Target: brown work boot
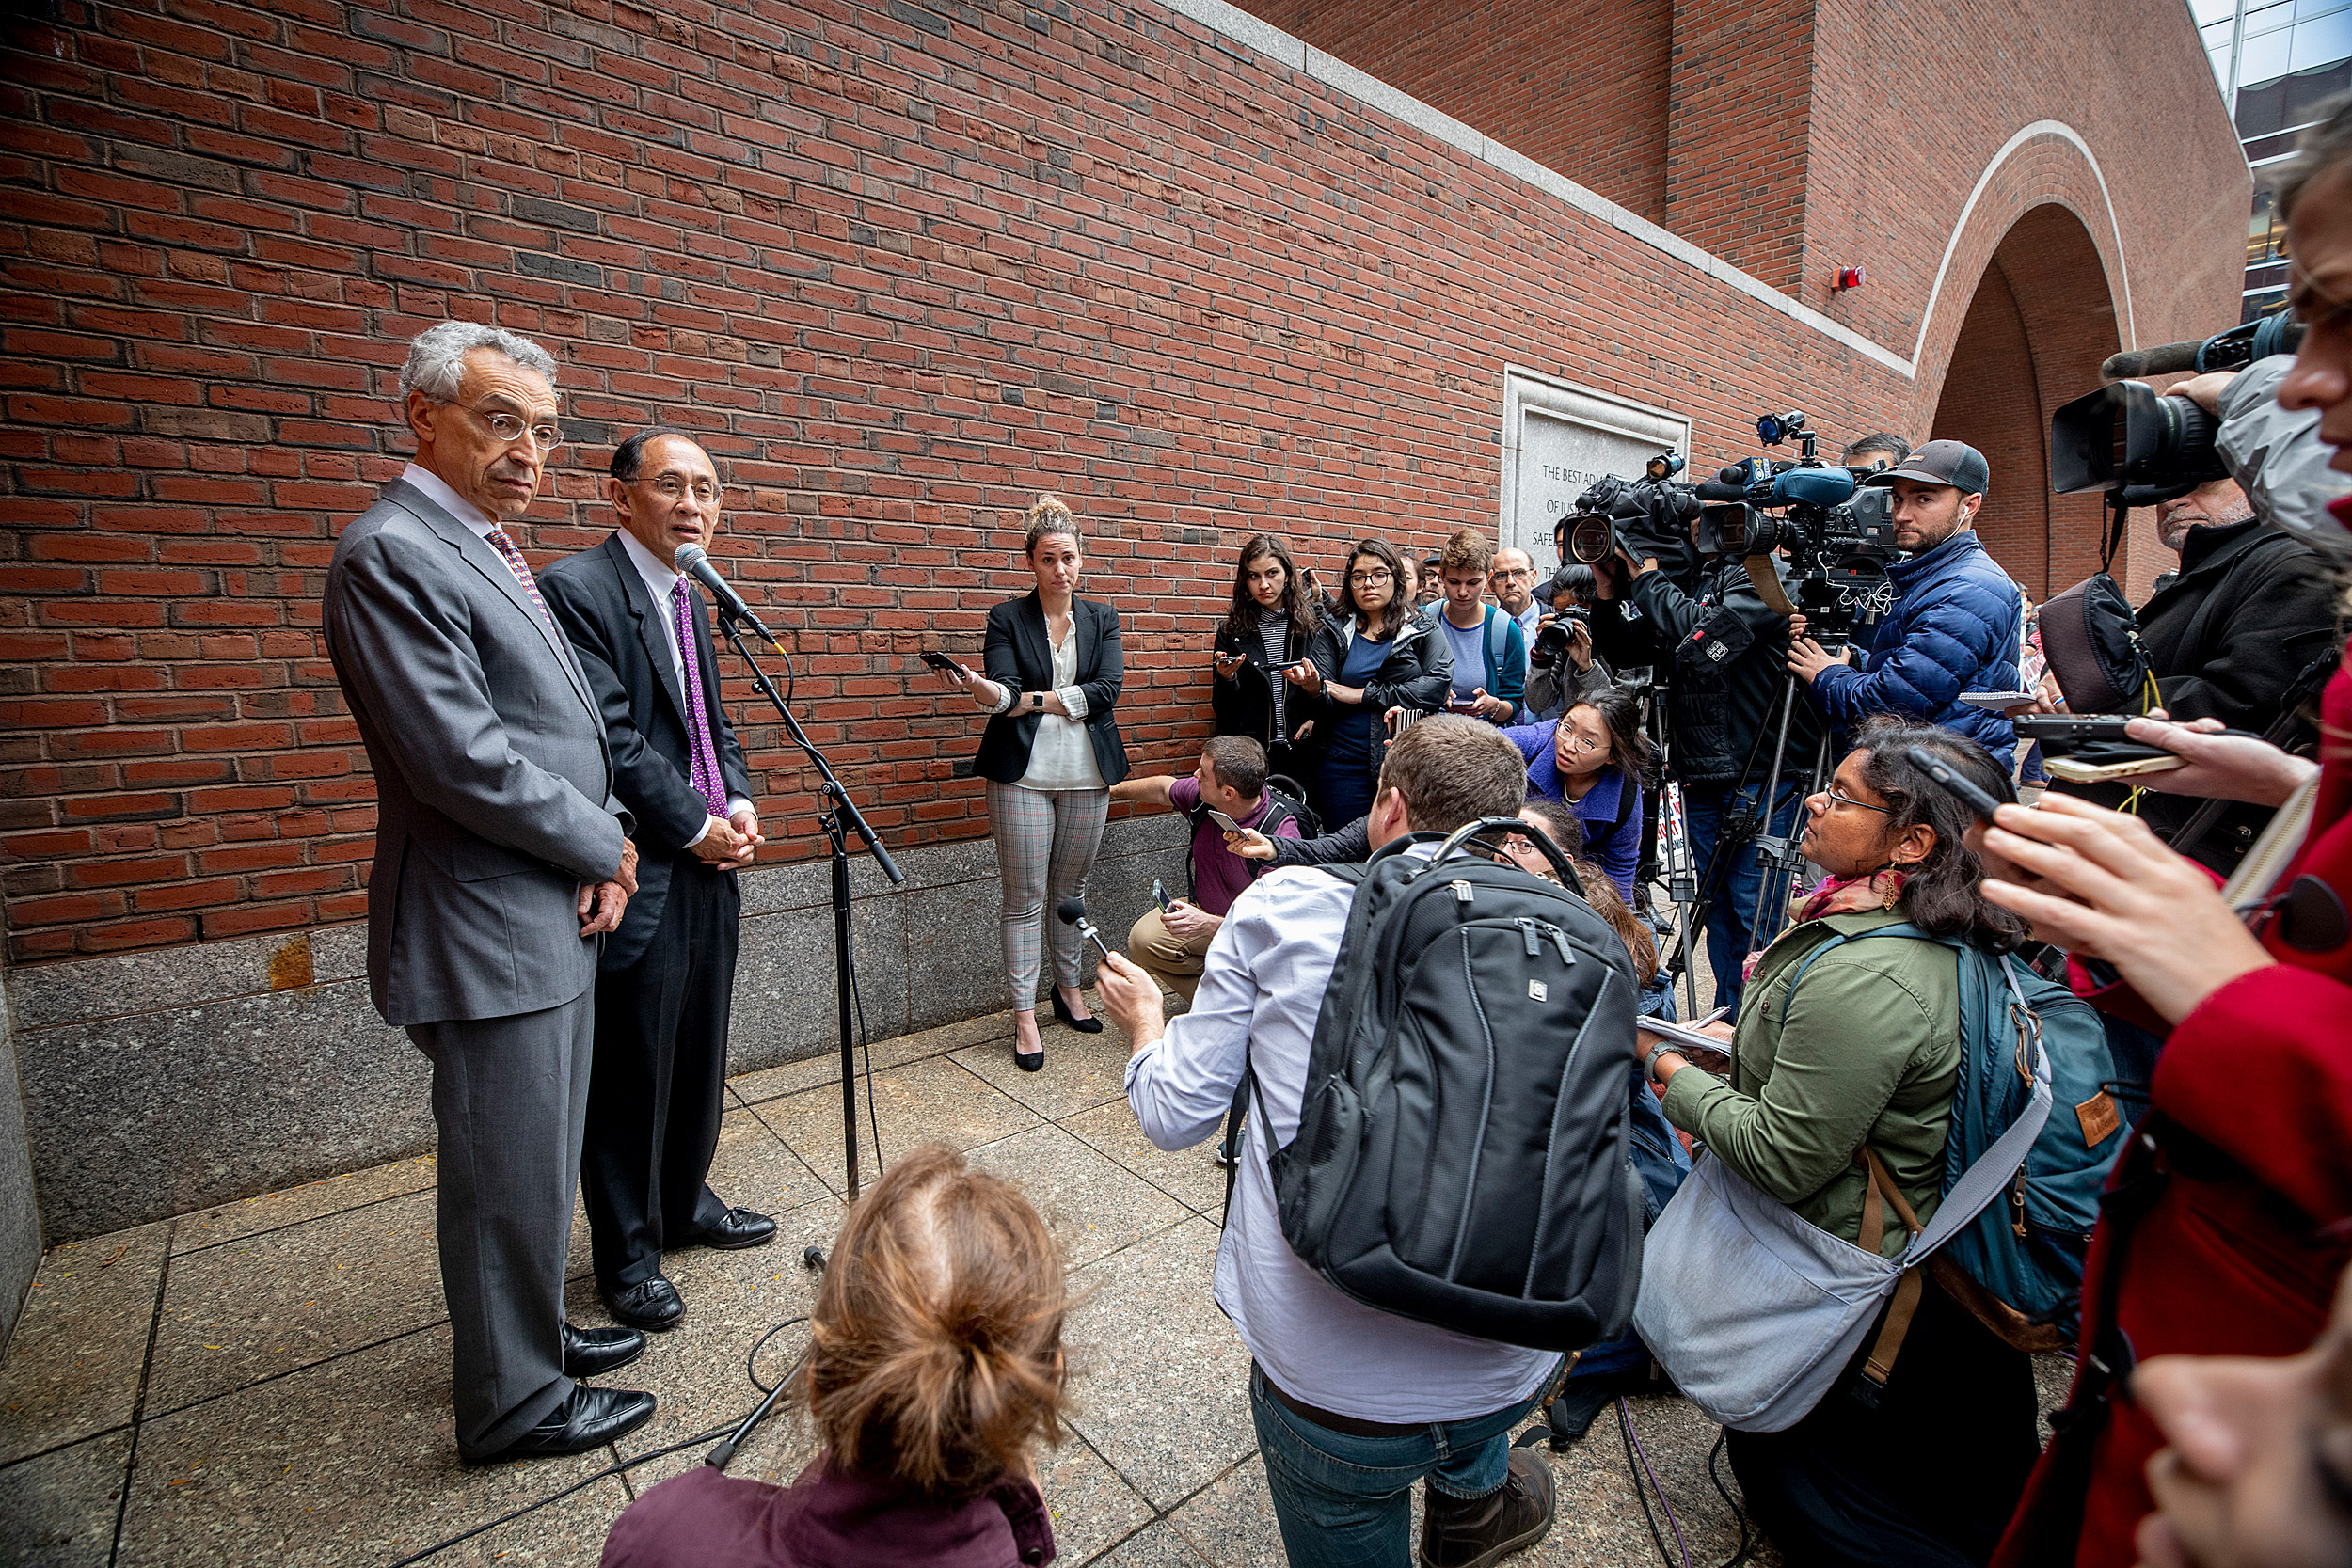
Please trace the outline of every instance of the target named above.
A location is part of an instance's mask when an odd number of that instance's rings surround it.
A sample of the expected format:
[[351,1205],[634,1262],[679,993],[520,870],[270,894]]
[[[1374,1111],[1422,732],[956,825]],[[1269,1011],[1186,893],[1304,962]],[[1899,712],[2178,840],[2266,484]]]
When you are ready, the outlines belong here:
[[1482,1498],[1454,1498],[1424,1483],[1424,1522],[1418,1554],[1422,1568],[1486,1568],[1509,1553],[1542,1540],[1553,1522],[1556,1499],[1554,1480],[1546,1460],[1532,1449],[1513,1449],[1510,1453],[1506,1480],[1502,1487]]

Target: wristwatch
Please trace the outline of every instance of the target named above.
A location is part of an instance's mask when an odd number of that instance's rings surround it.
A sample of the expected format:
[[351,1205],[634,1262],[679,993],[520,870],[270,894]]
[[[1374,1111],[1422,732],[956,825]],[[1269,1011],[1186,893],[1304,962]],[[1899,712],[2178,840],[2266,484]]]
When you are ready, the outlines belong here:
[[1645,1055],[1642,1064],[1645,1079],[1653,1083],[1658,1083],[1655,1069],[1656,1061],[1659,1055],[1675,1048],[1672,1042],[1661,1038]]

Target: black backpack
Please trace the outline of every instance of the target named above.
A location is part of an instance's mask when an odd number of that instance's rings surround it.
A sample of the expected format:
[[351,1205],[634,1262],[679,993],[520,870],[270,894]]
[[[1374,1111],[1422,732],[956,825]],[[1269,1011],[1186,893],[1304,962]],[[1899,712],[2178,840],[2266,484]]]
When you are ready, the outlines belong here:
[[[1283,1235],[1295,1252],[1335,1288],[1368,1306],[1481,1338],[1542,1350],[1576,1350],[1625,1333],[1638,1289],[1645,1192],[1629,1160],[1628,1095],[1638,988],[1623,941],[1574,891],[1574,874],[1537,827],[1510,818],[1488,818],[1455,832],[1427,862],[1387,847],[1365,864],[1316,867],[1359,886],[1318,1018],[1297,1138],[1269,1159]],[[1565,886],[1486,858],[1469,839],[1523,833],[1558,863]],[[1256,1083],[1248,1069],[1235,1093],[1233,1128]]]

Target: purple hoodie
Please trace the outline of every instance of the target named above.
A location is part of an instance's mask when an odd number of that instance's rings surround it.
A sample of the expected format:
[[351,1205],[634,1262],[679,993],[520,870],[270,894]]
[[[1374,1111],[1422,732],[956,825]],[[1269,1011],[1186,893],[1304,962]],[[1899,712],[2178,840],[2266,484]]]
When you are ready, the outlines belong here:
[[705,1465],[660,1483],[625,1510],[610,1532],[601,1560],[603,1568],[1041,1568],[1055,1559],[1050,1515],[1035,1484],[1010,1477],[961,1504],[928,1500],[888,1483],[843,1474],[820,1460],[809,1465],[790,1488],[726,1476]]

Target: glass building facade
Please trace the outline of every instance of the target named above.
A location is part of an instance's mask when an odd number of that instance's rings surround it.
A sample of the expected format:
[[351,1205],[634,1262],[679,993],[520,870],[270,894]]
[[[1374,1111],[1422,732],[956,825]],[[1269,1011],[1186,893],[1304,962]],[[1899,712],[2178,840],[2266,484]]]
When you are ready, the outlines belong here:
[[2352,90],[2352,0],[2189,0],[2255,181],[2248,240],[2243,321],[2283,309],[2287,280],[2271,173],[2293,152],[2298,131],[2315,121],[2328,101]]

